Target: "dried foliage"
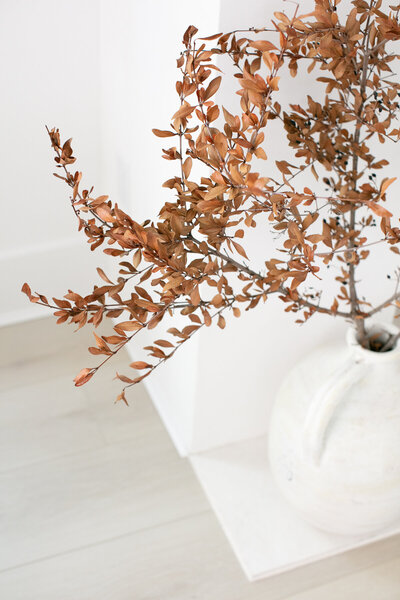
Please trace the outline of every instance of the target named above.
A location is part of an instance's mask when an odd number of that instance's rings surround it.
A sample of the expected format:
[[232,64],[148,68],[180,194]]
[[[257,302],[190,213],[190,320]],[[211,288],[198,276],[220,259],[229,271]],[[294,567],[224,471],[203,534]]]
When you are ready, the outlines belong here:
[[[120,261],[119,277],[114,282],[99,268],[98,273],[102,281],[87,297],[71,291],[51,304],[43,294],[33,294],[26,283],[22,289],[32,301],[54,309],[59,323],[91,324],[97,327],[104,317],[119,319],[111,336],[94,335],[96,344],[88,351],[103,358],[98,366],[83,369],[75,379],[75,385],[82,385],[142,329],[154,329],[168,314],[179,312],[187,318],[187,326],[170,328],[168,339],[157,339],[145,349],[149,357],[129,365],[141,373],[133,377],[116,374],[125,386],[118,399],[126,402],[125,390],[150,375],[155,368],[173,356],[177,349],[201,328],[215,321],[221,329],[225,327],[224,313],[232,312],[236,317],[276,294],[284,302],[286,311],[296,313],[296,320],[302,323],[318,312],[353,321],[361,340],[366,339],[365,320],[399,299],[397,289],[384,303],[374,307],[359,298],[355,273],[358,265],[369,257],[369,246],[380,243],[399,255],[400,229],[393,225],[393,216],[384,206],[388,188],[395,178],[377,178],[375,172],[389,163],[372,155],[368,142],[376,137],[382,144],[400,139],[400,129],[393,123],[398,115],[400,85],[392,80],[391,63],[399,56],[388,51],[388,44],[400,39],[399,5],[391,7],[387,14],[382,11],[382,0],[354,0],[350,14],[341,14],[340,0],[315,0],[315,11],[307,15],[276,13],[270,27],[225,33],[195,40],[196,28],[190,25],[183,38],[184,50],[176,63],[181,75],[176,87],[180,103],[167,130],[152,130],[159,138],[171,138],[172,146],[163,150],[164,159],[177,162],[178,174],[163,184],[171,190],[171,198],[161,209],[158,222],[138,223],[105,196],[93,197],[92,190],[80,191],[81,173],[69,171],[75,161],[70,140],[61,143],[58,129],[48,130],[59,172],[55,174],[71,188],[71,205],[92,249],[106,244],[104,252]],[[300,63],[308,64],[308,73],[322,86],[323,103],[310,98],[303,106],[292,104],[285,111],[275,99],[283,66],[295,77]],[[276,161],[279,179],[260,174],[253,165],[267,159],[263,145],[269,123],[278,119],[293,151],[294,161]],[[278,235],[277,256],[267,258],[262,273],[250,266],[241,239],[261,222]],[[240,100],[240,114],[232,114],[215,100],[224,75],[214,62],[223,54],[233,62]],[[337,293],[325,307],[320,304],[320,293],[307,293],[306,281],[320,282],[320,267],[338,263],[341,273],[337,278]],[[307,169],[316,180],[320,169],[330,172],[324,180],[330,191],[324,198],[309,186],[297,190],[295,178]],[[190,177],[194,160],[204,164],[208,174],[195,180]],[[378,225],[380,236],[371,242],[370,229]]]

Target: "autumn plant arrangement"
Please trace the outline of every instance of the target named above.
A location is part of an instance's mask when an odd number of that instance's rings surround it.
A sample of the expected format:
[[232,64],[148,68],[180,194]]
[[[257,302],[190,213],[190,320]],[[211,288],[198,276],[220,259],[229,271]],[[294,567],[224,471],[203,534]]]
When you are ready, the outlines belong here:
[[[397,218],[385,206],[388,190],[396,177],[379,177],[379,171],[390,164],[384,156],[374,156],[370,146],[376,139],[382,147],[400,139],[400,130],[395,123],[399,110],[400,84],[393,79],[393,42],[400,39],[399,4],[384,12],[381,0],[353,0],[351,11],[343,11],[340,0],[315,0],[315,11],[304,16],[295,4],[290,12],[276,12],[270,26],[229,32],[196,39],[197,28],[190,26],[183,37],[184,48],[177,62],[180,77],[175,86],[180,102],[168,128],[152,132],[165,140],[164,159],[176,162],[176,174],[163,184],[172,192],[156,219],[139,223],[104,195],[94,195],[93,188],[81,189],[82,172],[70,170],[75,161],[70,140],[62,143],[58,129],[48,130],[58,169],[55,175],[69,186],[71,206],[92,250],[105,245],[104,253],[119,261],[119,276],[113,281],[99,268],[100,281],[86,297],[70,290],[63,298],[50,301],[42,294],[32,293],[27,283],[22,286],[30,301],[53,309],[59,323],[71,322],[80,328],[88,324],[97,328],[105,317],[115,319],[113,336],[94,334],[96,345],[88,349],[93,356],[102,356],[98,365],[82,369],[75,379],[77,387],[88,382],[95,372],[144,329],[152,330],[165,319],[181,315],[164,337],[145,347],[146,357],[129,365],[140,374],[116,376],[126,385],[117,398],[126,402],[125,390],[149,376],[199,330],[215,322],[223,330],[228,313],[238,318],[243,310],[254,309],[275,294],[283,303],[284,310],[303,323],[319,312],[352,323],[361,346],[379,352],[388,351],[397,343],[395,333],[385,340],[368,335],[368,320],[384,308],[400,301],[397,286],[390,297],[373,306],[359,294],[357,272],[361,263],[374,260],[374,251],[378,244],[399,255],[400,231]],[[279,101],[280,78],[296,77],[303,67],[322,92],[320,97],[282,107]],[[276,242],[276,255],[265,257],[264,269],[253,268],[246,252],[246,241],[255,227],[263,227]],[[226,76],[219,66],[224,59],[232,62],[236,84],[238,109],[234,115],[217,102],[218,91]],[[287,138],[289,161],[267,156],[262,144],[268,140],[270,123],[279,124]],[[336,269],[336,288],[331,298],[322,302],[325,274]],[[202,164],[202,177],[190,176],[195,162]],[[188,323],[181,327],[182,315]]]

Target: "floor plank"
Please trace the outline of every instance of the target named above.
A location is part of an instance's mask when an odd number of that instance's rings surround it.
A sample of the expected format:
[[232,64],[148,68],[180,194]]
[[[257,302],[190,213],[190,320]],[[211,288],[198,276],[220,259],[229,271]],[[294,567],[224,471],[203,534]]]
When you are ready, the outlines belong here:
[[[330,579],[326,585],[310,589],[310,585],[318,580],[319,564],[269,580],[249,583],[238,566],[213,514],[207,512],[184,518],[60,555],[0,573],[0,595],[8,600],[109,600],[338,600],[398,600],[399,559],[385,563],[335,581],[335,561],[330,560]],[[299,594],[295,590],[306,590]]]
[[44,461],[75,452],[82,452],[103,446],[104,439],[98,426],[85,404],[85,397],[79,389],[74,389],[71,379],[65,377],[56,378],[43,382],[14,388],[0,394],[1,431],[0,442],[0,471],[26,466],[37,462]]
[[134,438],[144,429],[155,428],[154,435],[157,436],[161,431],[164,438],[169,440],[164,428],[147,392],[143,384],[139,384],[129,391],[127,395],[129,406],[121,402],[115,404],[115,400],[123,385],[120,381],[115,381],[114,377],[116,369],[122,373],[129,373],[129,357],[123,353],[116,362],[105,370],[97,373],[93,380],[81,388],[83,394],[85,406],[92,420],[97,426],[106,443],[111,444]]
[[[2,597],[14,600],[38,599],[43,600],[179,600],[203,599],[208,600],[232,600],[244,598],[243,593],[249,585],[234,563],[222,533],[218,531],[214,516],[208,512],[188,519],[183,519],[114,540],[6,572],[0,574],[0,590]],[[35,590],[35,596],[30,596],[31,590]]]
[[[66,342],[65,331],[59,327],[60,338],[49,321],[45,319],[40,322],[20,325],[0,331],[0,339],[10,345],[15,339],[22,347],[1,348],[0,413],[0,598],[7,600],[329,600],[355,600],[398,600],[400,596],[400,536],[278,576],[251,584],[246,580],[220,527],[205,498],[187,461],[179,458],[143,387],[138,385],[130,396],[130,408],[113,402],[120,384],[112,380],[115,370],[124,371],[128,360],[123,354],[85,387],[78,390],[71,385],[72,375],[88,362],[85,348],[88,336]],[[38,335],[43,343],[40,353],[35,353]]]
[[138,429],[133,439],[112,445],[105,445],[96,449],[79,451],[68,456],[2,472],[0,476],[0,513],[2,517],[0,523],[0,568],[5,568],[104,540],[208,509],[208,505],[186,461],[177,457],[176,452],[160,423],[156,421],[156,425]]
[[372,567],[368,569],[330,582],[329,585],[318,586],[318,587],[293,596],[291,600],[353,600],[357,598],[364,600],[398,600],[400,597],[400,557],[388,562]]
[[[56,325],[55,317],[48,317],[0,328],[0,392],[12,388],[46,381],[50,378],[66,375],[72,380],[79,370],[84,367],[98,363],[94,357],[88,353],[87,347],[93,344],[93,334],[90,328],[77,331],[75,325]],[[96,333],[109,335],[112,330],[112,325],[107,318]]]

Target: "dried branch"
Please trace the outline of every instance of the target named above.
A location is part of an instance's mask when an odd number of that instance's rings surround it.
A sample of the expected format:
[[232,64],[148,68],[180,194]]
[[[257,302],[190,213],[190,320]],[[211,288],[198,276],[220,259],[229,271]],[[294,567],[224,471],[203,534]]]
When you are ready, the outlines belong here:
[[[180,77],[176,87],[180,103],[167,130],[153,129],[158,138],[172,138],[176,145],[162,149],[164,159],[178,162],[177,174],[163,184],[171,190],[171,198],[161,209],[158,221],[136,222],[106,196],[92,197],[93,188],[80,191],[82,173],[68,170],[75,161],[70,140],[62,143],[57,129],[48,129],[60,178],[72,189],[71,206],[93,250],[106,242],[104,252],[120,261],[119,277],[114,282],[99,268],[100,283],[86,297],[69,290],[62,299],[49,299],[22,286],[31,301],[54,310],[59,323],[69,322],[80,328],[89,323],[97,328],[105,317],[114,319],[114,333],[110,336],[95,336],[96,345],[90,348],[91,354],[104,356],[99,365],[82,369],[74,383],[81,386],[143,329],[151,330],[178,312],[188,325],[170,328],[164,337],[145,347],[147,359],[134,361],[130,366],[142,373],[137,376],[116,375],[126,386],[117,398],[126,402],[125,390],[146,378],[200,329],[215,322],[225,328],[224,312],[232,312],[236,317],[276,294],[301,324],[317,313],[352,321],[361,341],[366,335],[365,321],[390,304],[400,301],[398,289],[385,301],[374,307],[359,295],[356,271],[361,261],[371,259],[370,247],[383,243],[393,252],[399,255],[400,229],[392,223],[392,214],[384,207],[387,191],[395,177],[377,179],[375,172],[388,165],[387,159],[374,156],[366,142],[376,137],[381,143],[400,139],[400,129],[395,124],[399,107],[400,84],[392,80],[391,63],[399,57],[386,51],[387,42],[400,40],[399,10],[382,11],[381,0],[354,0],[352,12],[343,16],[339,3],[328,0],[315,0],[315,11],[298,17],[298,2],[290,17],[283,12],[276,12],[271,27],[240,29],[196,40],[197,29],[190,25],[183,37],[184,50],[177,61]],[[309,74],[323,87],[323,103],[308,97],[304,105],[290,103],[284,107],[276,100],[282,68],[286,65],[294,78],[304,60]],[[271,120],[279,121],[293,155],[291,162],[275,157],[275,172],[268,168],[266,176],[258,172],[260,161],[269,160],[263,146]],[[245,247],[253,228],[261,226],[280,243],[276,256],[266,257],[262,270],[254,269]],[[214,62],[224,57],[235,65],[238,105],[232,114],[216,101],[221,82],[227,77]],[[310,293],[309,281],[324,281],[325,266],[339,265],[338,288],[324,306],[319,305],[322,292]],[[307,169],[328,187],[325,197],[311,187],[296,190],[297,177]],[[199,179],[191,175],[195,160],[207,170]],[[381,239],[370,236],[379,219]]]

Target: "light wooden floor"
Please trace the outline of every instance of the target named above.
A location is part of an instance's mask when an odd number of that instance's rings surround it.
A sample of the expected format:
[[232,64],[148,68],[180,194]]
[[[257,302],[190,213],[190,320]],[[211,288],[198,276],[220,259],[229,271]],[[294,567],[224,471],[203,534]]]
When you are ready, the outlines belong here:
[[131,408],[112,404],[118,384],[111,380],[116,369],[122,370],[128,358],[123,356],[84,388],[75,389],[70,380],[81,367],[93,364],[86,352],[87,332],[72,335],[72,328],[57,326],[48,318],[0,330],[0,599],[5,600],[300,600],[400,600],[400,537],[269,580],[251,584],[246,581],[187,461],[178,457],[143,387],[130,394]]

